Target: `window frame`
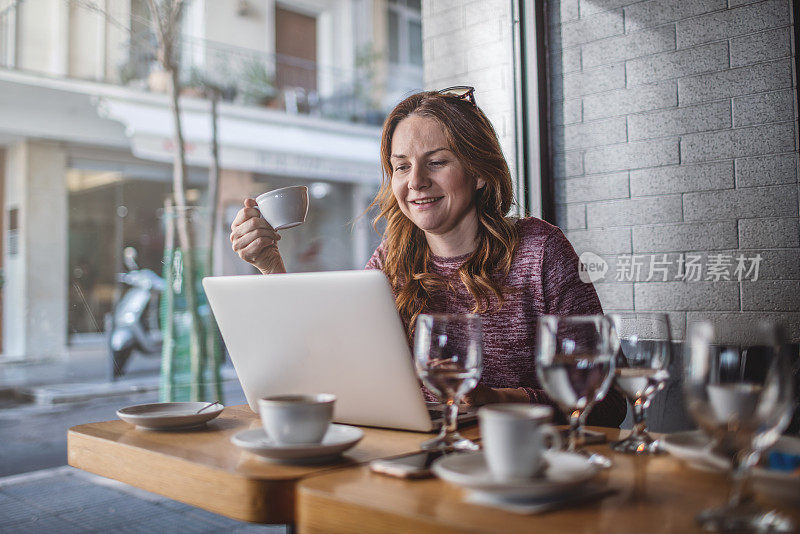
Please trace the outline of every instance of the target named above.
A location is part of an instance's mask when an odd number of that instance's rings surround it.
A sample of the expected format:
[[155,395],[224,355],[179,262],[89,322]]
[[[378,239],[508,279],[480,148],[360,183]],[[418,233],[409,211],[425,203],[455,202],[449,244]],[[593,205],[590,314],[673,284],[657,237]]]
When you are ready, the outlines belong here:
[[[423,67],[423,61],[422,46],[420,46],[420,52],[419,63],[413,63],[410,52],[410,34],[409,27],[410,23],[415,22],[419,24],[421,29],[422,19],[421,10],[417,10],[407,5],[407,0],[388,0],[387,5],[387,39],[389,46],[389,63],[394,66],[418,68],[421,71]],[[390,22],[391,13],[395,15],[398,21],[397,50],[397,61],[391,60],[391,53],[392,47],[395,43],[391,43]]]
[[555,224],[555,210],[550,177],[549,139],[545,35],[545,15],[543,2],[528,2],[524,0],[512,0],[514,67],[514,89],[517,196],[520,215],[531,215]]

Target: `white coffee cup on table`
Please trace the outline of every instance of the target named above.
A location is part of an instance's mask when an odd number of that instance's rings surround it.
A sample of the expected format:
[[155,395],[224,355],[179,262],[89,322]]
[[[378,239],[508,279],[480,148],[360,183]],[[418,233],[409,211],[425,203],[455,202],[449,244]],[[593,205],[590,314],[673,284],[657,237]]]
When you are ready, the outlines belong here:
[[316,394],[314,395],[279,395],[262,398],[258,400],[259,411],[263,427],[268,437],[278,445],[307,444],[320,443],[328,429],[332,419],[335,400],[335,395],[329,394]]
[[309,205],[308,190],[307,186],[291,186],[270,191],[259,195],[256,200],[259,210],[266,221],[276,230],[288,229],[301,224],[305,221]]
[[[543,455],[548,449],[561,449],[561,439],[558,431],[549,424],[553,416],[553,408],[544,405],[508,404],[496,404],[482,407],[478,412],[484,453],[489,470],[496,479],[505,480],[530,478],[540,472],[545,465]],[[549,436],[551,440],[549,446],[544,439]]]

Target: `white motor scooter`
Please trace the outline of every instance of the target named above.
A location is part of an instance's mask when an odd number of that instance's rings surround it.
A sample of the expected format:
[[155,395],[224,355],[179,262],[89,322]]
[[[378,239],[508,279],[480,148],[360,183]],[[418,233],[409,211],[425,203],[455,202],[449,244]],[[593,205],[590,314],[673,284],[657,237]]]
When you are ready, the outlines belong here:
[[117,274],[118,281],[128,286],[128,288],[111,313],[105,315],[105,324],[110,353],[111,377],[115,379],[122,375],[132,352],[136,350],[146,355],[160,355],[162,343],[162,335],[159,323],[159,296],[165,289],[165,281],[151,269],[139,269],[136,261],[137,251],[131,247],[125,247],[123,255],[124,263],[129,272]]

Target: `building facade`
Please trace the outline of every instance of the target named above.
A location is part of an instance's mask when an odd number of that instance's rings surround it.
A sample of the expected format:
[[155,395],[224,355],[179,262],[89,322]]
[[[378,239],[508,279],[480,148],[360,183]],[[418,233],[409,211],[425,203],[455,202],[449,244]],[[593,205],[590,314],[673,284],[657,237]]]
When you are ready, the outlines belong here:
[[[164,243],[160,213],[171,190],[172,128],[164,74],[158,67],[146,0],[68,2],[64,0],[2,0],[0,4],[0,172],[2,184],[2,358],[18,362],[66,358],[71,344],[85,340],[102,344],[103,319],[121,293],[115,274],[123,270],[122,255],[126,247],[136,248],[140,265],[161,272]],[[410,0],[195,0],[186,3],[179,38],[181,63],[183,132],[186,142],[189,202],[205,204],[211,148],[210,104],[200,90],[212,84],[222,90],[218,118],[221,169],[219,219],[214,222],[214,274],[242,274],[252,272],[229,248],[228,228],[244,197],[287,185],[304,184],[310,186],[311,206],[307,224],[286,233],[280,244],[289,269],[296,271],[361,268],[379,239],[363,214],[380,183],[379,128],[385,113],[401,96],[422,86],[420,5]]]

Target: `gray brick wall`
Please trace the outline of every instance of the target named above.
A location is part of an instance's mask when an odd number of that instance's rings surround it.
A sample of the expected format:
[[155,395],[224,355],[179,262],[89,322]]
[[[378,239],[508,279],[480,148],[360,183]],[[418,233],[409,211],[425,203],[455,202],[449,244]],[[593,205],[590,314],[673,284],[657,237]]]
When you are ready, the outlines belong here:
[[[791,0],[550,0],[546,1],[552,178],[557,219],[579,253],[592,250],[610,263],[606,279],[595,285],[606,309],[664,310],[681,326],[704,317],[741,324],[743,331],[765,315],[786,320],[793,338],[800,339],[800,239],[797,110],[794,86]],[[652,258],[670,263],[665,282],[661,275],[646,281],[647,264]],[[646,261],[640,277],[632,279],[626,269],[633,255]],[[701,264],[699,280],[687,279],[687,261]],[[713,270],[727,272],[727,277],[714,282]]]
[[[475,94],[478,104],[492,122],[513,175],[516,167],[515,136],[514,74],[511,3],[507,0],[422,0],[422,26],[424,69],[424,84],[427,89],[437,89],[457,85],[469,85],[476,88]],[[563,66],[559,63],[560,72],[580,71],[580,59],[565,54]],[[581,110],[566,106],[562,123],[580,122]]]

